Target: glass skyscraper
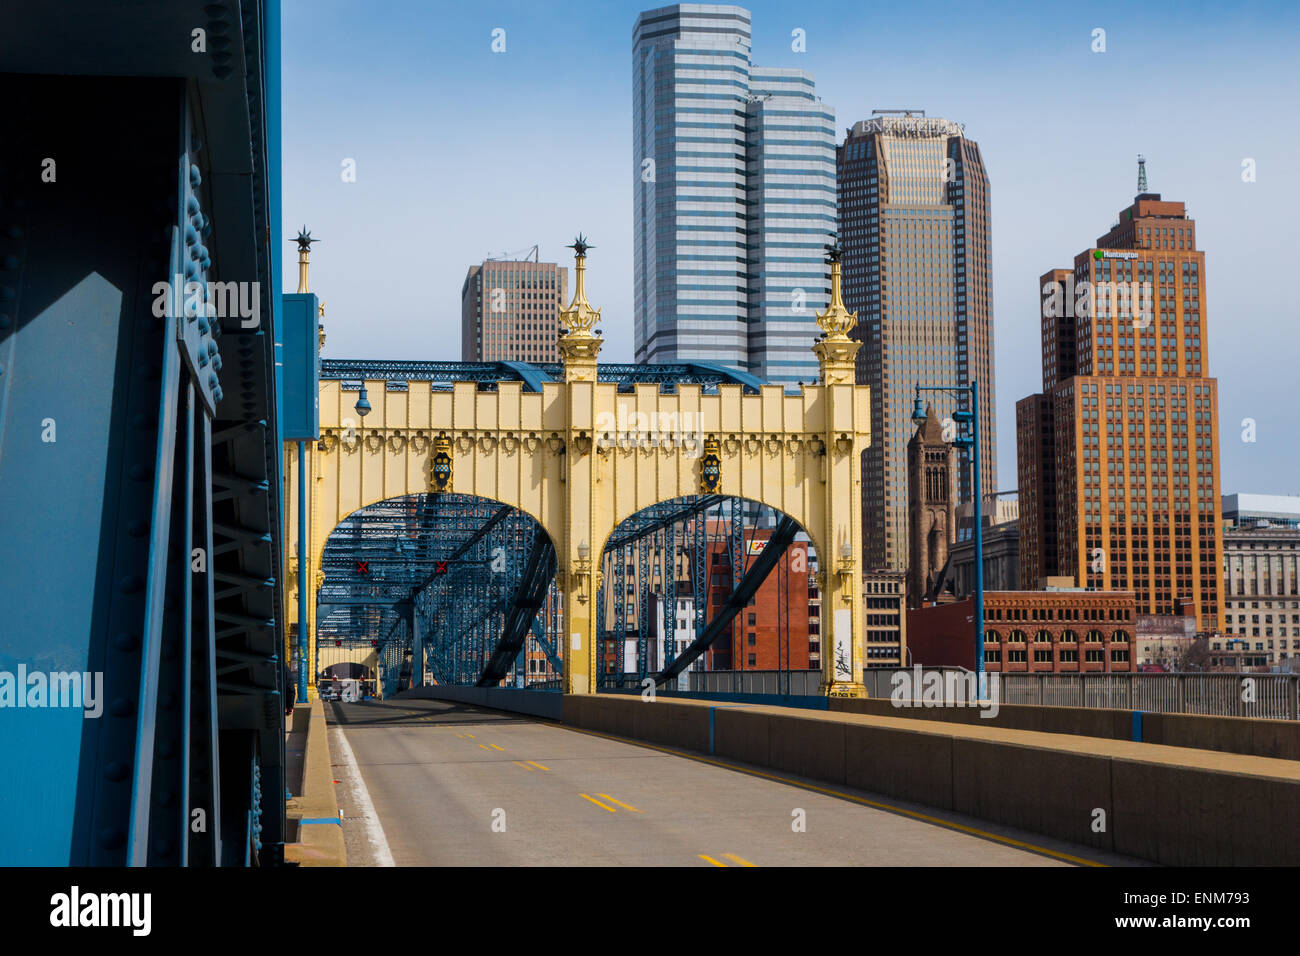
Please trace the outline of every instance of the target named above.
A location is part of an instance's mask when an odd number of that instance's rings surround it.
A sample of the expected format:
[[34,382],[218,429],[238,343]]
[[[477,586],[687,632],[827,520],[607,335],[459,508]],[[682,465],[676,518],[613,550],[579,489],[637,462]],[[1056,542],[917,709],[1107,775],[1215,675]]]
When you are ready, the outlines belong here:
[[816,378],[817,364],[809,349],[816,337],[815,313],[829,305],[829,283],[824,250],[834,235],[836,211],[834,113],[816,98],[812,77],[802,70],[755,68],[750,61],[750,15],[744,8],[730,6],[678,5],[642,13],[634,28],[635,302],[636,359],[640,362],[708,361],[740,367],[769,382],[787,384]]
[[[859,324],[851,334],[864,343],[857,356],[857,382],[871,386],[872,440],[863,461],[863,527],[866,567],[906,570],[909,556],[906,446],[916,428],[911,420],[914,387],[979,384],[981,487],[986,496],[997,490],[988,180],[977,143],[965,137],[961,125],[909,110],[882,112],[851,127],[837,154],[840,222],[842,232],[845,305],[858,313]],[[956,467],[958,502],[970,501],[972,482],[968,458],[961,454]],[[934,392],[924,395],[942,421],[956,409],[956,401]]]

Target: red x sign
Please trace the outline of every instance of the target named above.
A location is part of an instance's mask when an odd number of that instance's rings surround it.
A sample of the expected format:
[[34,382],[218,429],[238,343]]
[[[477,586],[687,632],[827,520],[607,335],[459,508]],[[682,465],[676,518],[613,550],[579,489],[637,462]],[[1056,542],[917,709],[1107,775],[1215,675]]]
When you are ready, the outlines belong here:
[[356,572],[360,574],[368,574],[368,561],[362,561],[358,560],[356,563]]
[[435,564],[435,574],[443,574],[447,573],[447,561],[437,561]]

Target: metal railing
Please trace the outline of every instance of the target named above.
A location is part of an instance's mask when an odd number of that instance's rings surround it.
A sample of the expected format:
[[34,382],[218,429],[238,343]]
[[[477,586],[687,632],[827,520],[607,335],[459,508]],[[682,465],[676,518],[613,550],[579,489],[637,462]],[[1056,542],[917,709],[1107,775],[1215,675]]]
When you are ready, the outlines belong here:
[[[1300,720],[1300,674],[1226,673],[1159,673],[999,674],[1000,703],[1011,704],[1120,709],[1148,712]],[[822,675],[820,670],[689,672],[689,692],[818,696]],[[895,673],[913,674],[911,669],[890,668],[864,670],[864,681],[869,698],[890,698]],[[531,689],[559,689],[559,680],[529,685]],[[922,668],[927,671],[955,668]]]
[[691,692],[761,694],[801,696],[814,696],[818,694],[822,675],[820,670],[796,670],[792,671],[757,670],[753,671],[706,671],[689,673]]
[[[1261,673],[1224,673],[1152,673],[1000,674],[1000,703],[1135,710],[1147,712],[1282,719],[1298,719],[1300,675]],[[863,674],[869,697],[889,697],[893,689],[892,676],[903,669],[871,669]]]

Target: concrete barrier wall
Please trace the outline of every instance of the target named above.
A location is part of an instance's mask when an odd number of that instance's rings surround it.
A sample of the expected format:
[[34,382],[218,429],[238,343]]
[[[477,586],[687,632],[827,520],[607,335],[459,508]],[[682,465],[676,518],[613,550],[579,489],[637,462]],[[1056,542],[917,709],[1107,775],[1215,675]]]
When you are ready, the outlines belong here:
[[1165,745],[1300,761],[1300,721],[1142,712],[1136,723],[1131,710],[1010,704],[1001,704],[995,717],[984,718],[979,707],[943,707],[925,706],[899,707],[889,698],[858,699],[838,698],[829,700],[830,711],[920,720],[1121,740],[1134,740]]
[[317,700],[307,704],[296,704],[293,719],[294,732],[299,731],[305,718],[307,726],[300,795],[287,800],[286,815],[292,829],[296,829],[296,841],[286,844],[285,859],[303,866],[346,866],[346,852],[333,778],[331,754],[329,750],[327,725],[321,701]]
[[1111,739],[1085,738],[1057,733],[880,716],[842,711],[823,713],[753,705],[658,699],[654,703],[615,695],[563,697],[563,720],[576,727],[707,753],[825,783],[846,786],[959,813],[1074,843],[1170,865],[1300,865],[1300,843],[1289,838],[1300,826],[1300,765],[1291,761]]

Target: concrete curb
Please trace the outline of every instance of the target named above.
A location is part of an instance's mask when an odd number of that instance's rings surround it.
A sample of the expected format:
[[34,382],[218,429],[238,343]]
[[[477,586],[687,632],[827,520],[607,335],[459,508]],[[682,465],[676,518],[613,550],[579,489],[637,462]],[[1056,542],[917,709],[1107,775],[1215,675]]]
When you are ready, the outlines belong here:
[[327,725],[321,700],[316,700],[309,704],[296,705],[295,726],[299,718],[297,709],[309,709],[308,728],[306,737],[301,795],[287,801],[286,812],[291,832],[296,834],[297,842],[285,844],[285,860],[304,866],[346,866],[346,853],[342,826],[333,779],[332,761],[328,741]]

